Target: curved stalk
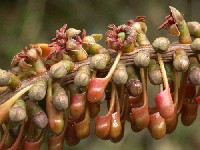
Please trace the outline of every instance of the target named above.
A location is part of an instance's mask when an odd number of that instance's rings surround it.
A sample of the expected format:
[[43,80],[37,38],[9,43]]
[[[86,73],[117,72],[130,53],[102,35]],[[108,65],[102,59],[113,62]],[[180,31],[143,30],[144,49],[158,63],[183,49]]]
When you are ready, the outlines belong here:
[[9,111],[10,109],[15,102],[25,93],[30,90],[30,88],[34,85],[32,84],[28,86],[23,89],[17,93],[12,97],[2,104],[0,106],[0,111],[1,109],[0,114],[0,124],[1,126],[3,122],[6,121],[7,117],[8,119]]
[[111,123],[111,116],[114,110],[115,99],[116,89],[115,85],[112,81],[112,89],[111,96],[110,105],[108,113],[104,116],[97,116],[95,119],[95,134],[102,139],[104,139],[109,135]]
[[87,94],[87,98],[89,102],[93,103],[99,101],[102,97],[105,89],[108,83],[111,79],[117,65],[119,61],[122,54],[122,51],[119,51],[112,66],[109,71],[105,78],[92,78],[89,85]]
[[47,97],[46,98],[46,108],[48,117],[49,125],[50,129],[56,134],[60,134],[62,132],[64,125],[64,115],[63,111],[58,110],[53,106],[52,101],[52,81],[51,77],[48,81]]

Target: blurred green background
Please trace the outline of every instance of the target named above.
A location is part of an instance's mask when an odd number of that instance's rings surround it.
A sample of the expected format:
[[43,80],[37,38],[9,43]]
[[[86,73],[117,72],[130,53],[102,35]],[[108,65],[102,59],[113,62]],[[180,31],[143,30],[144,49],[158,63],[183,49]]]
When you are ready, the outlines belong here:
[[[4,69],[8,69],[13,56],[27,45],[31,43],[36,43],[41,42],[50,43],[52,38],[55,36],[55,30],[67,23],[69,27],[73,27],[79,29],[86,29],[88,34],[97,33],[105,34],[108,25],[113,23],[117,25],[125,23],[130,19],[135,19],[136,16],[141,15],[147,16],[146,21],[148,28],[147,36],[151,42],[157,37],[162,36],[169,37],[172,41],[177,39],[170,37],[165,30],[157,30],[158,26],[165,21],[164,17],[169,14],[169,10],[168,6],[173,6],[183,13],[187,21],[195,20],[200,21],[200,0],[120,0],[44,0],[0,0],[0,67]],[[200,137],[199,139],[200,132],[199,128],[200,118],[198,117],[196,122],[191,127],[185,127],[179,122],[177,129],[173,134],[167,135],[162,139],[158,141],[152,139],[147,129],[139,133],[133,133],[128,123],[126,126],[124,139],[120,143],[114,144],[109,141],[103,141],[95,137],[94,130],[91,131],[91,135],[86,139],[81,141],[79,145],[73,147],[69,147],[65,145],[65,149],[78,149],[97,150],[104,149],[102,150],[113,149],[118,150],[125,149],[144,150],[142,149],[151,150],[191,150],[200,149]],[[155,88],[151,88],[148,92],[151,93],[150,99],[152,99],[156,92]],[[42,149],[46,149],[46,144],[45,142]],[[104,38],[102,44],[104,44]]]

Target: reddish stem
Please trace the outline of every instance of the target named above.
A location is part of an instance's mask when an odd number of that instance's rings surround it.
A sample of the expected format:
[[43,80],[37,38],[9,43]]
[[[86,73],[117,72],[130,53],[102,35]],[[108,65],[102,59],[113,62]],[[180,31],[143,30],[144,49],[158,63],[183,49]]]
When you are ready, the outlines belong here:
[[8,123],[6,127],[6,129],[4,133],[2,139],[1,137],[0,145],[0,149],[3,149],[4,143],[7,137],[10,127],[10,123]]

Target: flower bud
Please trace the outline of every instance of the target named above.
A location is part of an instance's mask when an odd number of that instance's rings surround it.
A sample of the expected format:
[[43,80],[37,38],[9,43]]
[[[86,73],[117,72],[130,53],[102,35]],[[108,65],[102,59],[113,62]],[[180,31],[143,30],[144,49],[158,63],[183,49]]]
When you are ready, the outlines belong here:
[[200,37],[200,23],[195,21],[191,22],[188,22],[187,24],[190,34],[195,37],[198,38]]
[[68,97],[65,91],[60,85],[59,83],[54,83],[53,86],[53,93],[52,102],[54,106],[56,109],[61,110],[66,109],[68,106]]
[[148,129],[151,134],[152,137],[157,140],[163,138],[161,137],[165,136],[166,130],[166,126],[164,118],[163,119],[158,111],[157,113],[151,114],[150,117]]
[[183,49],[177,49],[174,54],[174,58],[173,63],[174,68],[178,71],[186,71],[188,69],[189,65],[189,61],[188,57],[186,53]]
[[83,66],[79,68],[79,70],[76,74],[74,78],[74,84],[75,84],[80,87],[84,87],[88,85],[90,81],[90,69],[88,65],[84,66]]
[[82,31],[78,30],[77,30],[73,28],[70,28],[66,30],[66,37],[73,37],[77,35]]
[[117,84],[125,84],[127,82],[128,76],[125,65],[122,63],[118,63],[117,67],[116,68],[112,77],[113,81]]
[[149,50],[145,50],[143,51],[139,51],[134,58],[134,64],[138,67],[144,67],[148,66],[148,65],[150,61],[150,51]]
[[196,85],[199,85],[200,83],[200,65],[198,63],[196,58],[190,58],[190,64],[188,72],[188,78],[190,82]]
[[[36,61],[38,57],[38,51],[33,47],[31,47],[31,48],[27,50],[26,54],[31,60]],[[41,52],[41,48],[39,47],[37,48],[40,49]]]
[[105,69],[105,68],[110,60],[110,55],[108,54],[97,54],[93,56],[90,60],[90,64],[92,68],[99,70]]
[[158,37],[160,38],[156,38],[152,44],[153,47],[156,52],[163,52],[167,51],[168,47],[169,49],[170,43],[170,42],[167,38],[163,37]]
[[148,68],[148,75],[149,79],[152,84],[157,85],[162,84],[163,80],[162,82],[162,74],[159,66],[156,62],[155,60],[150,60],[150,62]]
[[126,86],[130,95],[133,96],[139,96],[142,92],[142,88],[143,90],[142,85],[142,84],[140,80],[136,78],[132,78],[129,80],[128,81],[126,84]]
[[79,62],[82,61],[86,60],[88,58],[88,54],[87,53],[82,47],[79,47],[76,49],[66,51],[69,52],[67,54],[74,60]]
[[127,67],[128,77],[128,81],[126,82],[126,86],[128,91],[130,95],[135,97],[140,95],[142,92],[142,84],[138,76],[137,71],[132,68],[134,67],[129,66]]
[[36,127],[43,129],[41,128],[45,128],[48,123],[48,119],[45,113],[40,106],[36,104],[36,103],[32,101],[28,101],[27,103],[26,101],[26,105],[31,119],[35,126],[38,126]]
[[99,44],[95,43],[85,46],[82,47],[86,50],[86,51],[88,54],[92,54],[92,55],[96,54],[105,53],[107,52],[107,50]]
[[83,45],[88,45],[94,43],[95,43],[95,38],[92,36],[85,36],[82,41]]
[[44,99],[44,98],[46,94],[47,84],[46,79],[42,78],[40,79],[38,79],[34,84],[29,91],[29,98],[32,100],[40,100]]
[[192,50],[195,52],[199,53],[200,51],[200,38],[196,38],[191,44],[192,45],[190,45]]
[[0,69],[0,86],[7,86],[8,85],[10,81],[10,77],[9,73],[5,70]]
[[95,42],[97,42],[101,40],[103,36],[102,34],[93,34],[91,35],[95,40]]
[[14,105],[13,105],[9,111],[9,116],[10,120],[14,122],[18,122],[23,121],[26,117],[26,109],[25,102],[21,99],[20,99],[16,101]]
[[66,60],[63,60],[51,66],[50,71],[50,75],[54,77],[55,78],[61,78],[63,77],[70,71],[74,68],[74,63],[70,61]]
[[139,33],[137,36],[137,40],[136,40],[140,47],[141,46],[149,46],[150,44],[150,43],[145,34],[143,33]]

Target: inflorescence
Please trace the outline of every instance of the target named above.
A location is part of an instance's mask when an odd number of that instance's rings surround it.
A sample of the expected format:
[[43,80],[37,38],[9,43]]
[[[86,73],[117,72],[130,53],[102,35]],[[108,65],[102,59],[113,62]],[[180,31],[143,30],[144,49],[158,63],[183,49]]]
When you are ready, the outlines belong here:
[[[147,29],[144,16],[138,16],[135,20],[131,20],[126,23],[119,26],[112,24],[108,26],[109,30],[105,33],[107,49],[97,42],[102,39],[102,34],[95,34],[87,35],[85,30],[81,31],[73,28],[67,28],[66,24],[60,29],[56,31],[56,36],[50,44],[43,43],[31,44],[14,56],[11,63],[12,67],[9,71],[0,69],[0,129],[1,134],[0,149],[17,149],[20,147],[24,149],[40,149],[44,137],[48,132],[48,145],[50,150],[62,149],[64,140],[71,146],[78,144],[80,140],[88,137],[90,133],[90,124],[91,119],[95,119],[95,132],[96,136],[104,140],[109,140],[113,142],[118,142],[123,138],[125,123],[130,123],[131,127],[134,132],[139,132],[147,128],[154,139],[159,139],[175,130],[178,122],[178,116],[181,115],[181,121],[183,125],[188,126],[195,121],[200,100],[200,90],[199,86],[200,82],[200,22],[186,22],[182,14],[174,8],[170,6],[170,15],[166,17],[166,21],[158,29],[165,28],[171,35],[179,37],[178,42],[171,44],[167,38],[163,37],[159,37],[151,44],[146,35]],[[154,98],[155,102],[155,106],[149,106],[149,102],[147,84],[147,79],[155,86],[159,86],[158,94]],[[99,116],[101,105],[107,101],[107,114],[103,116]],[[180,73],[182,79],[178,79],[179,75]]]

